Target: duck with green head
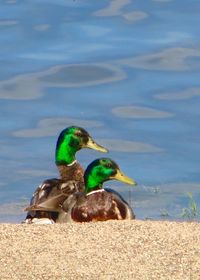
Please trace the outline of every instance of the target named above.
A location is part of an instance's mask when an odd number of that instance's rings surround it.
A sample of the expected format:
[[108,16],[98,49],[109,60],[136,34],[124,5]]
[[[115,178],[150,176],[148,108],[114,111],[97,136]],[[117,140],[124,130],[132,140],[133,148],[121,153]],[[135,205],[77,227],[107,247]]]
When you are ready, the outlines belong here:
[[34,208],[41,204],[49,207],[50,208],[54,208],[61,204],[69,195],[77,191],[82,192],[84,189],[84,170],[76,159],[76,152],[84,148],[88,148],[96,150],[102,152],[107,152],[108,150],[100,145],[96,143],[86,130],[80,127],[72,126],[63,130],[60,134],[57,141],[55,155],[55,162],[57,166],[58,170],[60,174],[60,179],[55,178],[46,180],[37,188],[32,197],[30,204],[31,205],[24,210],[29,211],[26,218],[24,222],[27,223],[53,223],[57,217],[57,213],[48,211],[33,211]]
[[[101,158],[93,161],[87,168],[84,175],[85,187],[84,192],[80,193],[74,193],[68,196],[68,197],[63,203],[53,210],[57,212],[58,216],[56,220],[57,223],[72,222],[91,222],[98,221],[115,220],[134,219],[135,216],[131,208],[121,195],[115,191],[110,189],[104,189],[103,186],[104,182],[114,179],[134,186],[136,183],[135,181],[128,177],[122,172],[117,164],[112,160],[108,158]],[[45,205],[37,205],[42,209],[49,210],[43,206]]]

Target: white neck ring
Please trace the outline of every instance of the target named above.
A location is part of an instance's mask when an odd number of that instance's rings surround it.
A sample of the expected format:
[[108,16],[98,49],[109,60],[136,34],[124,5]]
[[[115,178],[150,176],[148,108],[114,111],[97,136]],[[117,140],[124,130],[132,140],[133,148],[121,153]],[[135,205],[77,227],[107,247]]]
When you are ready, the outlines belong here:
[[95,193],[102,192],[105,190],[103,189],[100,189],[92,191],[85,195],[88,196]]

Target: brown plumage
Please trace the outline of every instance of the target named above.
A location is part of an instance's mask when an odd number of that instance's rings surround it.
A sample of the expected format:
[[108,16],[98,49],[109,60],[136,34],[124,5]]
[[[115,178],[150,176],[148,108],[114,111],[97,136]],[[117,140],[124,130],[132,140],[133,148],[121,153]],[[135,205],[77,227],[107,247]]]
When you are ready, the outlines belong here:
[[71,217],[73,221],[78,222],[92,222],[96,221],[117,220],[130,219],[134,219],[135,217],[132,210],[120,195],[115,192],[104,190],[106,189],[102,189],[94,192],[81,197],[80,198],[72,209],[71,212]]
[[[24,222],[27,223],[32,223],[34,218],[39,219],[45,218],[55,222],[59,214],[53,210],[58,207],[58,205],[62,204],[69,194],[76,192],[82,192],[84,189],[84,179],[83,177],[84,171],[80,164],[76,161],[72,166],[62,165],[58,165],[58,169],[60,173],[61,179],[54,178],[45,180],[36,190],[33,194],[31,199],[30,204],[24,211],[28,211],[26,218]],[[38,209],[42,206],[49,209],[43,211]],[[75,186],[71,189],[72,185]]]
[[79,163],[79,162],[76,161],[73,165],[70,166],[66,165],[58,165],[57,167],[59,171],[60,175],[60,176],[64,182],[65,181],[73,180],[77,182],[78,190],[78,191],[82,192],[84,189],[84,170]]
[[70,196],[64,202],[60,209],[58,217],[55,221],[59,223],[68,222],[90,222],[101,221],[114,220],[135,219],[135,216],[131,208],[128,204],[122,197],[120,194],[113,190],[109,189],[101,189],[93,191],[87,194],[83,193],[77,193]]
[[[55,220],[57,216],[57,211],[54,210],[57,209],[61,206],[68,196],[76,192],[78,192],[78,185],[76,181],[68,181],[66,182],[62,180],[56,179],[45,180],[44,182],[35,192],[32,199],[30,206],[29,206],[24,210],[27,211],[35,211],[38,216],[40,217],[39,213],[43,213],[42,218],[47,217],[45,218],[49,218],[48,214],[53,216]],[[45,208],[45,211],[42,210]]]

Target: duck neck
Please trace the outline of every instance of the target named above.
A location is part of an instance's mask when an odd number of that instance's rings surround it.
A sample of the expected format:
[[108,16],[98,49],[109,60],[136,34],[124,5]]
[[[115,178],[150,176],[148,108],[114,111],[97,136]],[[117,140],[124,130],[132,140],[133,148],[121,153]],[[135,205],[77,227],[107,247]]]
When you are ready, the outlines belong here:
[[69,165],[67,166],[73,165],[73,164],[75,161],[76,160],[75,155],[77,151],[78,150],[71,146],[70,147],[67,141],[62,141],[61,143],[59,142],[57,143],[55,156],[55,160],[57,165]]
[[98,178],[95,177],[91,175],[87,176],[87,174],[84,175],[85,187],[85,193],[87,194],[93,191],[98,190],[103,188],[103,183],[99,182]]
[[76,159],[72,164],[57,164],[57,167],[60,174],[61,179],[66,180],[74,180],[81,181],[82,183],[84,182],[83,177],[84,171],[80,164],[79,164]]
[[94,187],[85,186],[85,193],[88,194],[94,192],[98,190],[103,190],[102,186],[99,185]]
[[103,184],[107,179],[107,175],[106,177],[102,171],[102,167],[100,166],[91,166],[89,165],[84,174],[85,190],[85,192],[86,194],[90,192],[96,190],[101,189],[103,188]]

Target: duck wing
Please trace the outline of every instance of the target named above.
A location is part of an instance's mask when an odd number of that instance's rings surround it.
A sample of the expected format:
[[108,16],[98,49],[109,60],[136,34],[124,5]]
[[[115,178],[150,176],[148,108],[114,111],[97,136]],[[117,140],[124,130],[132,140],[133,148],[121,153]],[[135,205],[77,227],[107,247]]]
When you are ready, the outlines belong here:
[[24,210],[27,211],[51,211],[58,212],[60,207],[65,199],[71,194],[78,191],[78,186],[76,181],[62,181],[64,180],[53,178],[55,179],[48,179],[43,182],[36,190],[34,193],[29,206]]

